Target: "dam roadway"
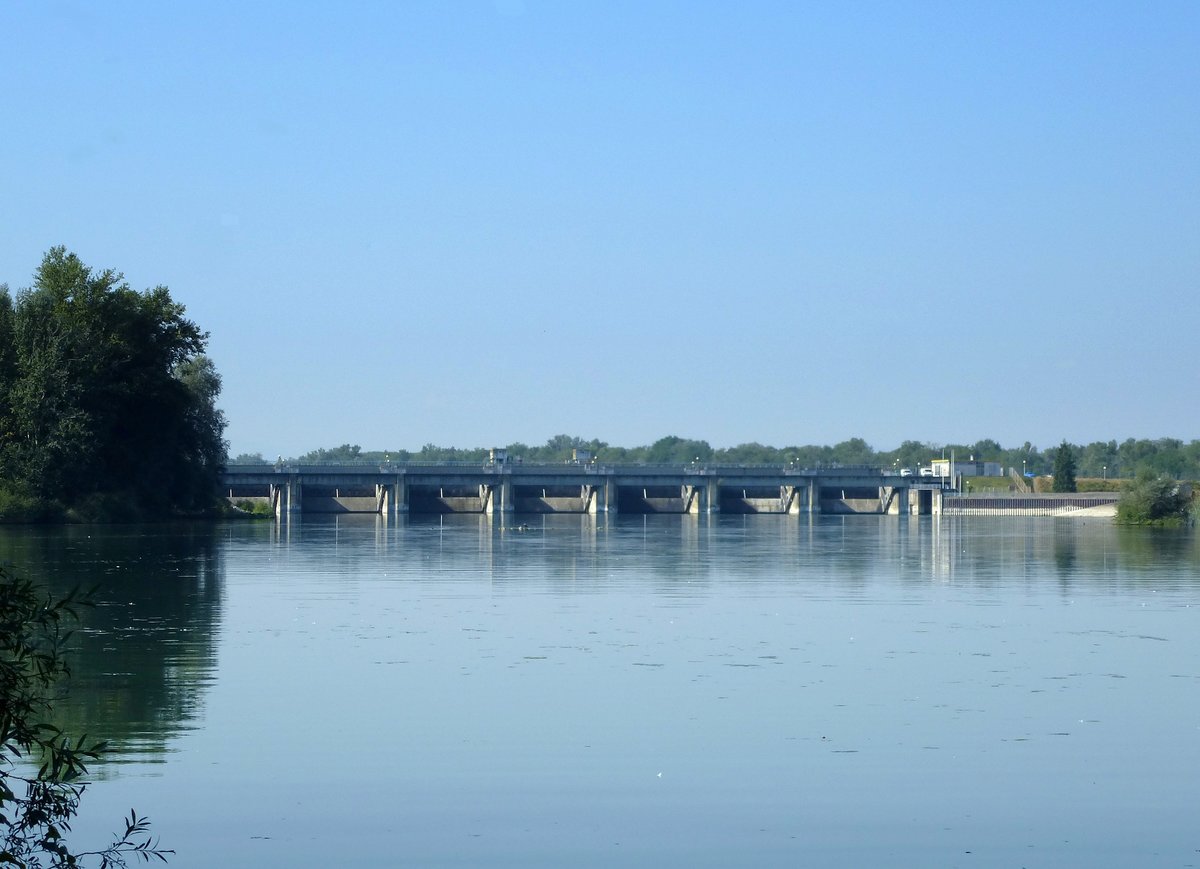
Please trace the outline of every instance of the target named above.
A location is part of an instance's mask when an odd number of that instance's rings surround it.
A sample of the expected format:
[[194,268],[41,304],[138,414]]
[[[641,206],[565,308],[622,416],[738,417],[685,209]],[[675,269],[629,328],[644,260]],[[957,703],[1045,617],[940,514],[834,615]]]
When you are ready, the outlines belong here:
[[272,464],[231,464],[223,475],[224,492],[231,502],[268,503],[276,516],[304,513],[583,513],[747,513],[792,515],[822,513],[928,514],[937,511],[947,479],[892,475],[872,467],[800,468],[791,466],[694,463],[675,465],[572,463],[525,463],[499,462]]

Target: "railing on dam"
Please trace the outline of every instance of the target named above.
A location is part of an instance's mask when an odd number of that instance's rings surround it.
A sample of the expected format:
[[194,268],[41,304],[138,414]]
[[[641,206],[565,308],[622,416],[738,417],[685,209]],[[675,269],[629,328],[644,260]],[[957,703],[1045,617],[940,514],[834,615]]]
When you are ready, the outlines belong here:
[[[632,462],[609,463],[593,462],[525,462],[511,460],[504,462],[449,460],[445,461],[403,461],[342,460],[338,461],[274,462],[230,462],[226,467],[228,472],[239,474],[280,472],[293,473],[332,471],[352,471],[396,473],[412,469],[444,468],[512,472],[528,469],[571,473],[573,469],[580,472],[695,472],[760,471],[764,472],[814,474],[833,472],[852,475],[889,476],[880,467],[865,465],[820,464],[812,467],[791,463],[750,463],[704,462],[666,463]],[[934,485],[939,484],[943,478],[912,478],[912,482]]]

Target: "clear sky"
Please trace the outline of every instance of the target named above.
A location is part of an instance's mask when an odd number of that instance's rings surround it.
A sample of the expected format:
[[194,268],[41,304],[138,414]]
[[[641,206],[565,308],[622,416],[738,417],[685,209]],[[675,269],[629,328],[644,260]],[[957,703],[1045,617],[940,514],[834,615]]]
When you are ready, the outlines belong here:
[[211,337],[210,352],[222,375],[231,451],[289,455],[350,441],[369,449],[540,443],[560,431],[633,447],[672,433],[727,445],[831,443],[859,435],[880,450],[909,439],[968,442],[991,436],[1006,445],[1168,436],[1200,439],[1200,3],[1121,3],[472,2],[7,2],[0,5],[0,282],[25,287],[45,250],[62,243],[92,266],[119,268],[136,289],[165,283]]

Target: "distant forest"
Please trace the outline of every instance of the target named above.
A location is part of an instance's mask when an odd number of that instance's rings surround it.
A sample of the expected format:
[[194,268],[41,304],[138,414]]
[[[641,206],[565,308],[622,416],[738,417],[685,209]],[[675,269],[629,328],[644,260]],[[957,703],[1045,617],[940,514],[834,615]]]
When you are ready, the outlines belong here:
[[[916,469],[939,457],[999,462],[1006,472],[1011,468],[1033,475],[1051,474],[1058,445],[1042,450],[1028,442],[1008,449],[990,438],[967,444],[940,444],[907,440],[894,450],[879,452],[859,437],[830,446],[814,445],[775,447],[754,443],[715,449],[707,441],[668,436],[646,446],[628,448],[563,434],[554,436],[540,447],[517,442],[504,445],[510,459],[531,462],[561,462],[571,460],[576,450],[586,451],[602,463],[671,463],[793,464],[809,468],[855,465]],[[1079,477],[1129,478],[1144,468],[1178,479],[1200,479],[1200,440],[1187,443],[1177,439],[1162,438],[1153,440],[1098,441],[1084,445],[1068,444],[1075,454]],[[286,461],[304,463],[351,461],[451,461],[484,462],[488,456],[489,448],[457,448],[426,444],[417,452],[401,449],[364,451],[359,445],[344,444],[338,447],[317,449]],[[236,456],[234,463],[274,461],[256,453]]]

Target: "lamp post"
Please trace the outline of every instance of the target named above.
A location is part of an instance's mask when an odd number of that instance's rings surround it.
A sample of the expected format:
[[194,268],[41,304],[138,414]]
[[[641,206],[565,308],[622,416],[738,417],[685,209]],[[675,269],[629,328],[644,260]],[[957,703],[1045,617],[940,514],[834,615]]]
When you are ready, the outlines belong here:
[[1106,480],[1107,478],[1107,466],[1105,465],[1103,466],[1102,467],[1102,479]]
[[1023,468],[1022,475],[1024,477],[1025,477],[1027,472],[1026,466],[1027,462],[1023,458],[1022,463]]

